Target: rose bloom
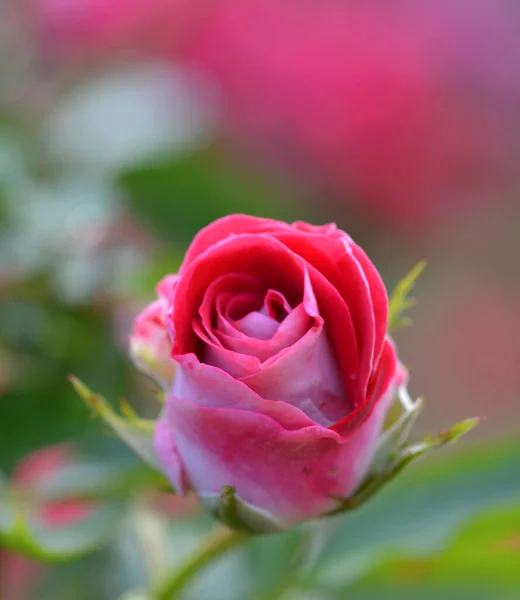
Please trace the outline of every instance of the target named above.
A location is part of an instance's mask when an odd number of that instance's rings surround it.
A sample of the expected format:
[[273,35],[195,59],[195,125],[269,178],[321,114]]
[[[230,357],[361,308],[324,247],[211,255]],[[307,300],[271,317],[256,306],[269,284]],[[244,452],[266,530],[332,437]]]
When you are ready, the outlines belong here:
[[[196,65],[213,75],[220,86],[227,115],[227,130],[242,145],[285,166],[338,201],[356,204],[385,222],[407,227],[433,224],[461,213],[479,202],[486,201],[502,176],[511,137],[512,111],[504,112],[501,101],[489,96],[489,89],[469,89],[470,73],[462,85],[463,54],[476,57],[484,51],[489,64],[488,47],[497,49],[490,64],[501,63],[502,56],[492,38],[497,33],[484,30],[472,37],[464,34],[472,28],[471,19],[458,19],[451,30],[436,2],[429,2],[431,14],[437,12],[437,28],[421,26],[421,14],[402,4],[366,2],[295,0],[222,0],[190,47],[188,54]],[[462,47],[450,63],[448,41],[456,40]],[[489,1],[487,13],[505,12],[503,7],[495,9]],[[484,41],[479,49],[471,45],[475,37]],[[456,60],[458,72],[447,71]],[[439,36],[443,42],[442,49],[436,46]]]
[[[32,597],[47,572],[47,568],[42,564],[7,551],[0,551],[0,587],[2,600],[21,600]],[[73,447],[64,444],[47,447],[37,451],[24,458],[16,469],[13,475],[13,482],[20,488],[29,491],[35,486],[56,475],[62,470],[75,462],[75,455]],[[37,516],[42,525],[49,528],[56,528],[69,526],[89,516],[94,508],[89,503],[76,501],[52,501],[41,507]]]
[[[362,249],[334,225],[314,226],[299,222],[291,224],[237,214],[213,222],[195,237],[176,276],[169,275],[160,287],[162,301],[166,301],[165,324],[171,339],[168,358],[177,365],[175,377],[166,394],[165,411],[155,430],[155,446],[162,468],[180,494],[192,488],[210,510],[219,502],[223,486],[232,486],[240,503],[271,529],[280,529],[332,510],[339,505],[337,498],[348,497],[367,475],[386,414],[397,386],[406,378],[387,333],[387,295],[381,277]],[[148,310],[138,319],[135,338],[143,331],[142,320],[155,312]],[[156,363],[163,364],[167,357],[161,354]]]

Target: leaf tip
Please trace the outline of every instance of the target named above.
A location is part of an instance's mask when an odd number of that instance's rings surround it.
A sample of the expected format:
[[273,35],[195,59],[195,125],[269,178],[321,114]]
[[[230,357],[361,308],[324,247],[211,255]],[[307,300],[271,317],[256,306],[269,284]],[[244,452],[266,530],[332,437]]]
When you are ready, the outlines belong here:
[[473,417],[461,421],[450,428],[441,432],[438,436],[439,441],[443,443],[452,443],[456,442],[459,438],[468,433],[476,427],[483,419],[482,417]]

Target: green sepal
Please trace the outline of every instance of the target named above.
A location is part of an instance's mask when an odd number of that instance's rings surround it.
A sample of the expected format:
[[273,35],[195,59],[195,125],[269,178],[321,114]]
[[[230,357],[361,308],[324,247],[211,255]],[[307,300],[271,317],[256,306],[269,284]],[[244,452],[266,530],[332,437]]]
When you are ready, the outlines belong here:
[[378,439],[376,451],[370,467],[370,474],[374,475],[387,470],[394,460],[396,451],[406,443],[413,427],[424,406],[424,400],[420,398],[413,402],[404,384],[396,390],[396,396],[393,405],[391,406],[383,432]]
[[82,382],[77,378],[71,375],[70,380],[75,390],[95,415],[100,417],[117,435],[125,443],[145,462],[156,470],[160,470],[160,465],[154,449],[154,433],[156,421],[149,419],[143,419],[137,416],[125,400],[121,402],[121,415],[117,414],[106,400],[100,395],[93,392]]
[[337,508],[321,516],[329,516],[335,515],[355,509],[364,503],[377,493],[384,485],[393,479],[406,467],[417,458],[431,451],[450,443],[454,443],[463,435],[467,433],[477,426],[481,418],[471,418],[462,421],[432,437],[428,435],[422,442],[402,447],[395,455],[391,464],[383,471],[371,476],[348,498],[334,497],[340,503]]
[[418,263],[397,285],[389,300],[388,329],[391,330],[403,326],[411,325],[411,320],[407,317],[402,316],[404,312],[416,304],[415,299],[408,296],[412,290],[418,278],[426,266],[426,261],[423,260]]
[[206,511],[207,511],[224,524],[230,528],[240,532],[257,534],[274,533],[282,531],[283,527],[267,514],[253,507],[236,496],[236,490],[231,486],[223,486],[220,495],[207,495],[199,497],[201,503]]

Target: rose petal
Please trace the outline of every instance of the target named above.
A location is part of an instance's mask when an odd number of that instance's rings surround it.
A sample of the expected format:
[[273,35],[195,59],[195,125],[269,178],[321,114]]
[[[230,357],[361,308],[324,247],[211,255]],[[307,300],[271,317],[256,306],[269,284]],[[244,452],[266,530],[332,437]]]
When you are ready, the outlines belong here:
[[251,338],[261,341],[271,339],[278,329],[279,324],[276,320],[257,311],[251,312],[241,319],[235,322],[236,329]]
[[182,264],[179,270],[179,274],[183,274],[194,260],[213,246],[232,235],[237,235],[249,233],[264,233],[286,229],[290,229],[290,225],[279,221],[246,215],[238,214],[233,214],[218,219],[201,230],[195,237],[186,253]]
[[192,320],[203,300],[204,295],[211,282],[225,274],[234,273],[244,273],[253,277],[269,288],[281,291],[285,296],[290,304],[295,306],[300,303],[303,295],[304,263],[300,258],[275,239],[262,235],[249,235],[245,234],[229,238],[213,246],[191,263],[180,279],[176,287],[174,302],[167,316],[175,332],[173,348],[173,355],[197,351],[197,337],[193,331]]
[[316,423],[328,427],[343,419],[351,409],[348,398],[345,393],[332,349],[324,329],[322,319],[316,319],[315,324],[302,338],[264,363],[262,370],[242,378],[242,381],[264,398],[283,401],[298,407]]
[[243,383],[235,379],[220,369],[200,362],[194,354],[188,354],[181,359],[178,374],[173,385],[171,393],[175,396],[181,397],[202,407],[221,408],[231,408],[250,411],[268,416],[276,420],[282,427],[291,430],[316,424],[296,407],[281,401],[274,401],[263,398]]
[[[356,394],[351,393],[357,404],[362,404],[366,394],[366,388],[373,363],[375,344],[375,324],[374,309],[367,278],[352,249],[355,245],[347,235],[340,231],[328,229],[333,235],[329,235],[283,231],[272,234],[278,239],[302,257],[320,273],[342,297],[349,313],[348,318],[341,316],[341,325],[337,323],[341,314],[331,314],[326,305],[320,306],[320,310],[328,326],[330,337],[340,364],[343,372],[347,364],[352,365],[354,351],[351,344],[357,340],[359,355],[359,366],[355,368],[356,378]],[[317,284],[313,279],[313,286],[319,296]],[[352,390],[352,381],[348,387]]]
[[192,487],[201,495],[219,494],[223,486],[233,486],[238,496],[250,504],[267,512],[284,526],[301,519],[333,508],[337,503],[326,494],[337,492],[345,486],[338,481],[337,459],[340,442],[339,435],[325,428],[312,426],[292,431],[286,430],[274,420],[262,414],[243,410],[202,408],[189,401],[176,397],[170,397],[167,406],[167,421],[177,442],[177,446]]
[[319,515],[336,507],[335,497],[348,497],[361,482],[366,473],[373,455],[376,440],[382,428],[384,417],[383,407],[387,406],[394,391],[388,387],[385,398],[380,399],[378,407],[361,427],[346,441],[342,441],[335,432],[317,425],[290,431],[265,414],[229,408],[218,409],[202,407],[179,397],[169,397],[167,404],[167,420],[177,442],[177,447],[192,486],[200,496],[220,494],[222,486],[234,486],[238,497],[270,515],[284,527]]
[[154,441],[155,451],[168,479],[177,494],[185,495],[189,486],[187,478],[180,458],[177,452],[174,436],[165,419],[161,419],[157,421],[155,430]]
[[396,387],[403,379],[403,374],[405,371],[398,360],[395,348],[392,342],[387,338],[384,343],[383,350],[379,363],[371,378],[366,402],[357,408],[343,420],[335,424],[332,428],[337,431],[344,437],[354,434],[356,430],[364,421],[369,419],[371,414],[377,409],[379,403],[386,393],[386,390],[393,386]]
[[352,244],[353,255],[361,266],[365,274],[369,286],[374,314],[375,326],[375,339],[374,356],[376,360],[378,359],[383,347],[383,343],[386,333],[388,325],[388,295],[384,284],[379,273],[364,251],[356,244]]
[[[214,336],[214,321],[216,315],[217,319],[222,318],[222,313],[224,308],[228,302],[240,295],[247,293],[258,299],[257,305],[261,305],[265,291],[265,287],[256,279],[244,273],[227,273],[215,279],[208,287],[204,295],[203,300],[198,310],[201,324],[208,338],[212,340],[214,344],[219,344],[219,340]],[[224,300],[224,303],[219,311],[219,308]]]
[[246,354],[257,357],[262,363],[277,354],[282,350],[296,343],[306,332],[312,324],[312,320],[305,311],[303,304],[298,305],[278,327],[278,329],[271,339],[265,341],[249,338],[242,334],[241,337],[228,335],[219,331],[216,334],[226,348],[242,354]]

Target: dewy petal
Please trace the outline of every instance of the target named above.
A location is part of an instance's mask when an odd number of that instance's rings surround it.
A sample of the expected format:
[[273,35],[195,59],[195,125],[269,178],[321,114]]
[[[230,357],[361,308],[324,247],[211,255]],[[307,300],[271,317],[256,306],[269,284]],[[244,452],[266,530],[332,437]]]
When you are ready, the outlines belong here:
[[[403,375],[404,371],[398,360],[395,348],[391,340],[387,338],[384,342],[383,349],[379,363],[372,376],[365,404],[358,407],[344,419],[331,428],[338,432],[345,438],[355,433],[356,429],[377,409],[381,399],[386,397],[386,390],[391,389],[395,389],[403,380]],[[388,408],[383,406],[383,413]]]

